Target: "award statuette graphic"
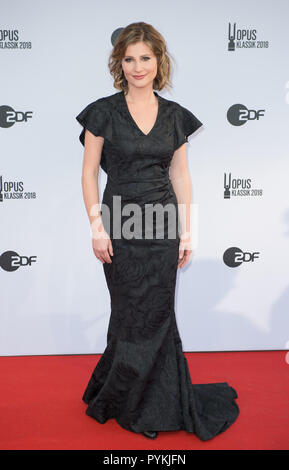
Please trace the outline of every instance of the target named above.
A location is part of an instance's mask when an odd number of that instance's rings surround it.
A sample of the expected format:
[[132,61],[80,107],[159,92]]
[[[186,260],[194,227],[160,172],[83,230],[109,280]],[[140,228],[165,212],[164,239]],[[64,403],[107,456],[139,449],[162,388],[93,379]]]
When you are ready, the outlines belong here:
[[229,40],[228,47],[228,51],[235,51],[235,46],[236,28],[236,23],[234,23],[233,35],[232,33],[231,35],[231,23],[229,23],[229,29],[228,34]]
[[228,183],[226,183],[226,173],[224,173],[224,189],[225,187],[224,195],[224,199],[230,199],[231,193],[230,194],[231,180],[231,173],[229,173],[229,176]]

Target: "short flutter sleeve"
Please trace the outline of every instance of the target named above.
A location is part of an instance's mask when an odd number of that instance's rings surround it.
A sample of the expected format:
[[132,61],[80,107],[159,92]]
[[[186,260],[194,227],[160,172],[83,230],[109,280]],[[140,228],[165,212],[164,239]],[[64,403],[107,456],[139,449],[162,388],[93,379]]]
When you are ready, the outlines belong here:
[[195,132],[198,128],[202,126],[203,124],[192,112],[180,105],[180,104],[176,103],[175,116],[175,143],[174,150],[176,150],[183,144],[188,141],[188,136]]
[[108,140],[112,140],[112,134],[111,115],[104,102],[98,100],[89,104],[76,116],[76,120],[83,126],[83,128],[80,134],[79,139],[84,147],[85,141],[85,129],[87,129],[96,136],[101,136]]

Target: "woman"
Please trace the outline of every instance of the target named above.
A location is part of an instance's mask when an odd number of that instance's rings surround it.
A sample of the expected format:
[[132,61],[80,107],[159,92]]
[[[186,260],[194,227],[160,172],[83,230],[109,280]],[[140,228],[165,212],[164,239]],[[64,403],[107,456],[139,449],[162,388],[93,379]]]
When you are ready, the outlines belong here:
[[[120,91],[109,96],[100,98],[86,106],[76,118],[83,128],[79,139],[85,147],[82,180],[84,199],[92,229],[93,251],[102,264],[111,300],[111,313],[107,336],[107,346],[92,374],[82,399],[88,406],[85,413],[102,423],[113,417],[125,429],[153,438],[157,436],[159,431],[182,430],[195,433],[201,440],[208,440],[228,428],[237,418],[240,409],[234,400],[238,393],[226,383],[192,384],[176,322],[174,305],[177,268],[187,265],[191,252],[190,227],[190,187],[188,170],[186,164],[186,138],[203,125],[190,111],[173,101],[161,97],[154,89],[160,90],[170,85],[171,64],[163,37],[150,25],[142,22],[130,24],[123,29],[115,41],[109,64],[115,87]],[[98,197],[98,177],[99,165],[108,175],[101,206]],[[132,210],[136,213],[131,217]]]

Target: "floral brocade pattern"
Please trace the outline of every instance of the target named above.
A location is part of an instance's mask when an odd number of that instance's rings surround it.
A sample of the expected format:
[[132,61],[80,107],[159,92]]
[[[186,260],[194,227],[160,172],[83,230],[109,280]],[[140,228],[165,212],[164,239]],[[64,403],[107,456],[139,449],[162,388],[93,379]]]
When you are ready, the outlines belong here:
[[[179,236],[176,229],[174,238],[168,236],[170,225],[169,219],[165,221],[165,237],[159,240],[155,234],[156,224],[154,220],[153,235],[149,240],[144,237],[127,239],[121,234],[120,238],[113,238],[113,196],[121,196],[121,206],[132,202],[140,205],[143,217],[146,211],[146,204],[171,204],[177,209],[177,200],[169,176],[169,166],[175,150],[188,140],[188,136],[197,130],[202,124],[193,113],[175,102],[166,99],[154,92],[159,106],[157,119],[151,131],[146,135],[138,128],[128,110],[123,91],[94,101],[86,106],[76,118],[83,127],[79,141],[84,145],[85,129],[105,139],[101,157],[101,167],[107,174],[107,181],[102,200],[111,210],[108,216],[103,215],[104,226],[112,241],[113,249],[112,264],[104,263],[103,268],[111,301],[111,312],[107,334],[107,345],[99,361],[92,372],[82,398],[87,405],[86,414],[101,423],[113,418],[125,429],[133,432],[183,430],[194,433],[203,441],[210,439],[227,429],[236,419],[239,413],[236,391],[226,382],[202,384],[192,383],[176,321],[174,306],[179,246]],[[120,229],[127,218],[120,217]],[[176,210],[176,228],[178,223]]]

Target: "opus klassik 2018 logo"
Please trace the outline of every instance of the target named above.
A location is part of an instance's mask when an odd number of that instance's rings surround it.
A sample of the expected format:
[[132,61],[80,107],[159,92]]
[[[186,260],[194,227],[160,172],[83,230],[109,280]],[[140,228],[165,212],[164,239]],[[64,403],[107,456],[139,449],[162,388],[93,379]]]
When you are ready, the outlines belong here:
[[260,188],[253,187],[252,178],[236,176],[232,176],[232,172],[226,173],[225,171],[224,176],[224,189],[223,193],[224,195],[224,199],[230,199],[234,197],[252,197],[263,196],[264,190]]
[[246,26],[237,27],[235,23],[230,23],[229,21],[228,28],[228,51],[236,51],[236,49],[260,49],[269,48],[269,40],[262,40],[257,38],[257,29]]
[[5,52],[11,50],[25,50],[32,49],[32,42],[26,40],[20,39],[20,34],[18,29],[0,29],[0,50],[5,50]]
[[19,180],[15,180],[9,179],[8,180],[4,179],[2,175],[0,175],[0,203],[8,200],[12,201],[23,200],[32,200],[36,199],[36,191],[28,191],[24,189],[24,182]]

